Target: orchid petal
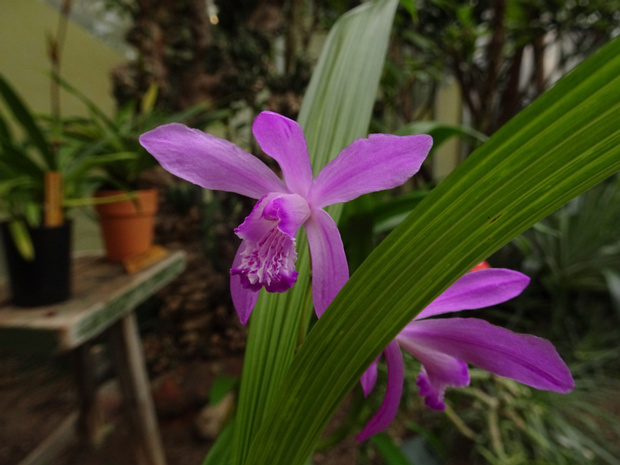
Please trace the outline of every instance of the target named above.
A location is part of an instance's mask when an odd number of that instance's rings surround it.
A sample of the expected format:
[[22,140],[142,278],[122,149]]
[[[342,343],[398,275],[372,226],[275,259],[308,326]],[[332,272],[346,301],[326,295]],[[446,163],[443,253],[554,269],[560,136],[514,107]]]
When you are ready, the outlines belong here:
[[428,154],[432,144],[432,137],[425,135],[407,136],[403,137],[383,134],[373,134],[367,139],[358,139],[348,146],[333,160],[326,165],[317,176],[312,186],[310,198],[313,206],[320,208],[329,205],[349,201],[363,194],[393,188],[401,185],[417,172]]
[[[247,322],[259,296],[259,292],[244,288],[241,282],[241,276],[231,274],[230,281],[230,287],[233,304],[236,310],[242,324],[245,325]],[[241,264],[242,260],[241,256],[246,246],[243,242],[242,242],[234,258],[232,268],[236,268]]]
[[348,266],[341,237],[337,227],[335,223],[328,213],[321,209],[314,209],[310,217],[305,223],[305,227],[310,250],[312,265],[312,294],[316,314],[320,318],[325,310],[349,278]]
[[378,357],[371,364],[362,376],[360,380],[364,394],[364,396],[368,396],[374,387],[376,383],[378,370],[377,369]]
[[421,372],[418,376],[417,384],[420,390],[419,394],[425,398],[425,404],[430,408],[434,410],[445,410],[445,405],[443,401],[446,388],[451,387],[457,388],[467,386],[470,380],[467,365],[466,363],[448,355],[419,344],[415,338],[406,336],[401,333],[397,338],[399,345],[409,352],[421,362],[423,367]]
[[269,192],[287,192],[285,186],[275,173],[257,158],[241,149],[232,143],[195,129],[176,123],[170,123],[156,128],[140,136],[139,140],[142,146],[157,159],[164,169],[181,178],[205,188],[233,192],[257,199]]
[[453,371],[439,371],[438,373],[442,375],[448,374],[452,376],[443,378],[436,376],[431,376],[423,365],[422,371],[418,374],[418,379],[416,383],[419,388],[419,393],[425,400],[425,405],[429,408],[435,410],[445,410],[444,396],[447,387],[463,387],[469,385],[469,377],[467,364],[452,358],[448,357],[452,361],[458,366],[458,369]]
[[404,365],[401,350],[396,342],[392,341],[384,351],[388,371],[387,388],[385,398],[376,414],[371,419],[365,427],[359,434],[356,439],[362,441],[379,432],[387,428],[396,416],[402,394],[404,378]]
[[570,392],[575,386],[571,373],[551,343],[545,339],[530,335],[519,334],[478,319],[470,318],[450,318],[444,319],[416,320],[405,327],[398,337],[413,341],[426,350],[441,352],[455,358],[477,366],[492,373],[509,378],[541,390],[550,390],[562,393]]
[[499,304],[515,297],[521,293],[529,283],[529,277],[519,272],[507,269],[496,269],[490,268],[468,273],[458,280],[436,299],[417,315],[416,320],[446,313],[467,310],[478,309]]
[[254,135],[262,150],[276,160],[282,170],[283,176],[287,186],[291,192],[306,196],[312,182],[312,171],[305,138],[301,127],[294,121],[276,113],[266,111],[261,113],[256,117],[252,128]]
[[300,226],[307,220],[310,215],[310,211],[308,203],[303,197],[296,194],[271,194],[270,196],[273,200],[267,203],[263,212],[264,217],[279,221],[278,222],[277,228],[288,235],[295,236]]

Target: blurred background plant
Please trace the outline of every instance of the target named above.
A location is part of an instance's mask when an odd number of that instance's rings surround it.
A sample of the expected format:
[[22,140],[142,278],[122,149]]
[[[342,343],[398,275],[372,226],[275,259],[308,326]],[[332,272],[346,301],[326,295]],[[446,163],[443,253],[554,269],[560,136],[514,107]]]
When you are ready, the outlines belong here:
[[375,119],[381,128],[388,124],[393,128],[421,118],[431,113],[439,87],[448,77],[456,81],[463,101],[467,124],[489,136],[583,59],[620,32],[620,2],[600,0],[577,1],[569,0],[540,1],[522,0],[487,0],[472,2],[464,0],[403,0],[394,24],[395,34],[384,72],[380,111]]
[[407,424],[414,432],[425,426],[433,441],[426,441],[438,457],[442,457],[445,463],[463,463],[453,458],[454,450],[459,450],[460,459],[473,464],[509,464],[513,465],[538,464],[619,464],[617,440],[620,434],[614,402],[620,383],[616,377],[586,375],[573,367],[572,372],[579,380],[575,391],[566,397],[555,396],[475,369],[471,371],[472,385],[458,392],[453,392],[442,423],[429,431],[428,424],[416,425]]
[[63,118],[62,123],[62,134],[66,143],[81,150],[87,157],[97,160],[104,156],[110,157],[115,155],[123,159],[105,165],[105,188],[128,190],[139,188],[142,174],[158,165],[156,161],[138,142],[138,137],[143,133],[160,125],[172,122],[178,122],[203,127],[223,118],[227,110],[211,111],[207,103],[198,103],[182,111],[170,114],[157,110],[156,105],[158,90],[155,84],[151,85],[139,100],[128,102],[118,109],[114,116],[110,117],[89,98],[62,78],[55,76],[62,87],[81,101],[87,108],[90,117],[81,117]]
[[0,74],[0,95],[4,104],[0,116],[0,209],[0,213],[4,219],[14,223],[12,229],[23,254],[30,255],[25,251],[29,246],[24,226],[37,227],[42,224],[45,192],[45,173],[50,172],[59,172],[62,180],[61,206],[65,208],[93,203],[92,193],[102,184],[104,179],[103,166],[108,163],[120,162],[128,158],[125,153],[108,154],[99,158],[93,158],[79,147],[63,143],[63,136],[57,132],[52,118],[37,118],[7,80]]

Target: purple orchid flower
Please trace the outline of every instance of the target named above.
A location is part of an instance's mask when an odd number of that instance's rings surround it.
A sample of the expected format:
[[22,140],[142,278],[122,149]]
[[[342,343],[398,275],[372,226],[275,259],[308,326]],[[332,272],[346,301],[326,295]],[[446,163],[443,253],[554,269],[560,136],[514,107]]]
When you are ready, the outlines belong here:
[[[428,408],[439,410],[446,409],[443,400],[446,387],[463,387],[469,385],[468,362],[489,372],[515,380],[538,389],[566,393],[574,389],[574,381],[568,368],[549,341],[530,335],[518,334],[476,318],[449,318],[427,319],[431,317],[457,311],[478,309],[498,304],[519,295],[529,283],[528,277],[516,271],[490,268],[471,272],[462,277],[429,305],[410,323],[403,329],[384,351],[388,371],[387,390],[382,406],[356,438],[361,441],[387,428],[396,415],[403,389],[404,371],[401,347],[408,351],[422,363],[422,369],[416,382]],[[374,386],[377,378],[377,359],[360,378],[364,393],[367,396]]]
[[252,129],[255,137],[263,151],[277,161],[282,171],[284,182],[260,160],[230,142],[176,123],[161,126],[142,135],[139,141],[169,172],[204,188],[234,192],[259,200],[250,214],[235,231],[242,241],[232,265],[230,283],[233,302],[242,323],[246,323],[258,297],[259,290],[263,287],[269,292],[284,292],[294,286],[298,274],[295,270],[295,237],[300,225],[305,227],[312,260],[312,292],[315,311],[320,316],[349,278],[348,267],[341,238],[335,223],[323,207],[348,201],[364,194],[400,186],[418,171],[433,143],[429,135],[399,136],[379,134],[356,140],[324,167],[314,180],[304,134],[297,123],[276,113],[262,111],[255,120]]

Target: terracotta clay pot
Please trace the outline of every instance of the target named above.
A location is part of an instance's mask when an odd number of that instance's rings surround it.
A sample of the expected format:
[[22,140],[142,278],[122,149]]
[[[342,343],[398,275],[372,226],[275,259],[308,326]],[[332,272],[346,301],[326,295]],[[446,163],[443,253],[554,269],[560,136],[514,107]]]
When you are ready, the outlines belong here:
[[27,227],[33,246],[35,255],[33,260],[26,260],[18,250],[14,242],[7,223],[3,223],[1,227],[5,250],[12,302],[17,307],[35,307],[55,304],[69,299],[71,292],[71,260],[72,224],[69,220],[62,225],[55,227]]
[[[134,191],[136,198],[117,202],[105,203],[95,206],[99,217],[107,259],[114,262],[121,262],[127,258],[147,252],[153,245],[155,215],[158,207],[158,192],[154,189]],[[99,191],[96,197],[105,197],[122,195],[123,191]]]

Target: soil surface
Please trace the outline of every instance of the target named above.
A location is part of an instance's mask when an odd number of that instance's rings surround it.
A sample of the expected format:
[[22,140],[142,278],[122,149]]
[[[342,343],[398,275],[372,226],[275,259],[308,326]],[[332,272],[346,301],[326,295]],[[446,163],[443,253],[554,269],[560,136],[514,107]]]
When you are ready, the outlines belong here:
[[[4,419],[0,424],[0,465],[17,465],[43,441],[60,427],[67,417],[77,411],[77,397],[69,358],[65,356],[53,358],[27,357],[0,353],[0,410]],[[228,414],[227,408],[214,410],[207,407],[209,400],[208,392],[217,376],[228,379],[240,375],[242,364],[241,356],[210,361],[186,361],[158,376],[152,381],[152,390],[161,434],[168,464],[201,464]],[[105,421],[103,442],[95,448],[75,435],[70,435],[70,441],[48,464],[53,465],[135,465],[128,425],[123,415],[122,400],[116,381],[112,378],[102,384],[98,394],[98,401]],[[330,452],[317,455],[314,463],[318,465],[354,465],[357,458],[357,443],[349,439]]]
[[[0,463],[4,465],[17,464],[50,434],[54,432],[71,413],[77,411],[77,395],[68,358],[26,358],[0,354],[0,410],[3,414],[3,420],[0,424]],[[160,428],[168,463],[201,464],[212,441],[200,437],[195,422],[201,408],[208,400],[206,394],[198,395],[207,392],[216,372],[224,367],[227,373],[233,375],[239,372],[241,364],[239,358],[221,362],[186,364],[158,378],[153,384],[153,392]],[[105,420],[105,436],[100,447],[92,447],[77,437],[52,461],[50,465],[88,464],[93,465],[127,465],[135,463],[128,432],[129,428],[122,413],[122,400],[115,380],[103,384],[98,398]],[[183,390],[174,389],[173,383],[184,384]]]

